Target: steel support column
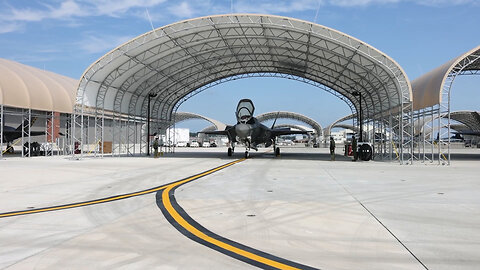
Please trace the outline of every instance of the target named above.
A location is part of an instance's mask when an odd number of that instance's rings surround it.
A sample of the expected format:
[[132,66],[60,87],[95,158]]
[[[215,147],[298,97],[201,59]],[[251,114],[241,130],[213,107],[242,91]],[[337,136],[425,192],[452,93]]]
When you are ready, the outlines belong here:
[[4,158],[3,157],[3,151],[4,153],[3,147],[4,129],[3,131],[4,123],[4,109],[3,104],[0,104],[0,159]]
[[[45,135],[44,154],[45,156],[52,155],[53,155],[53,151],[54,131],[54,113],[53,111],[51,112],[45,112]],[[51,153],[48,153],[48,146],[50,142],[51,148]]]
[[95,157],[99,156],[103,158],[104,152],[104,139],[103,135],[104,129],[104,113],[102,109],[102,114],[100,117],[99,114],[98,110],[99,109],[95,110],[94,123],[95,127],[94,125],[95,143],[99,146],[97,147],[96,145],[94,152],[94,157]]
[[[22,157],[31,157],[31,109],[26,110],[22,108]],[[25,138],[26,140],[27,147],[27,151],[25,154]],[[27,115],[25,115],[25,111],[27,111]]]

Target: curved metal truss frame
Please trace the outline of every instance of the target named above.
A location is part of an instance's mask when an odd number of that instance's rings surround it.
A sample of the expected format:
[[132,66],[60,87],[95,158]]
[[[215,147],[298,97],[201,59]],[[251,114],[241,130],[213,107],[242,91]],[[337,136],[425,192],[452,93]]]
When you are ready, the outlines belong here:
[[[270,76],[301,80],[308,83],[321,85],[348,103],[353,112],[360,111],[365,122],[370,122],[379,127],[387,121],[391,130],[395,132],[400,148],[409,153],[414,153],[409,147],[412,112],[412,95],[410,83],[405,73],[395,61],[383,53],[363,42],[333,29],[305,21],[279,16],[248,14],[228,14],[187,20],[159,28],[133,39],[111,51],[90,66],[81,77],[77,93],[76,105],[71,119],[73,139],[72,143],[86,144],[85,115],[93,116],[95,124],[95,144],[104,145],[107,129],[112,133],[113,155],[127,154],[134,155],[139,144],[140,153],[144,153],[147,147],[145,129],[148,114],[158,126],[163,126],[172,121],[173,114],[185,100],[214,85],[244,76]],[[97,147],[93,155],[103,154],[103,150]],[[362,92],[360,99],[353,92]],[[105,122],[106,118],[111,122],[109,128]],[[80,158],[85,152],[81,146]]]
[[205,116],[193,113],[187,112],[175,112],[174,117],[174,121],[170,122],[167,127],[168,128],[175,124],[177,124],[183,121],[189,120],[192,119],[200,119],[209,122],[214,125],[217,130],[223,130],[226,128],[226,124],[223,123],[219,121]]
[[424,163],[429,163],[441,165],[451,165],[450,147],[451,141],[451,91],[453,83],[458,76],[467,75],[480,75],[480,49],[462,58],[451,68],[444,81],[441,90],[441,102],[433,106],[421,109],[414,112],[414,116],[415,121],[422,121],[423,125],[423,132],[415,140],[416,144],[415,158]]
[[318,138],[323,136],[323,130],[321,126],[318,122],[311,118],[298,113],[292,112],[280,111],[276,111],[278,112],[269,112],[261,114],[257,116],[258,121],[262,122],[270,120],[281,119],[290,119],[299,121],[304,123],[312,127],[316,132],[316,137]]
[[277,125],[276,126],[276,127],[281,128],[291,128],[296,129],[302,131],[308,132],[309,130],[306,129],[306,128],[299,125],[291,124],[279,124]]
[[249,78],[280,78],[298,81],[304,83],[311,85],[327,92],[337,97],[345,102],[352,112],[356,110],[355,105],[349,98],[342,95],[336,91],[320,83],[305,78],[290,74],[279,73],[271,72],[261,72],[257,73],[253,73],[239,74],[218,80],[208,84],[196,90],[191,92],[187,95],[182,97],[179,101],[174,107],[174,112],[176,112],[181,105],[187,100],[192,97],[210,88],[226,82],[242,79]]

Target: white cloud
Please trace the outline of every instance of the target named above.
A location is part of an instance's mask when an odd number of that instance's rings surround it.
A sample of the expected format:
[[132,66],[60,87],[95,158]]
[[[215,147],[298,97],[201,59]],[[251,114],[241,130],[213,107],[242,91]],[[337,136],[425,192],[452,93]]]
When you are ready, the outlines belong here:
[[89,54],[105,53],[110,50],[124,43],[133,38],[133,36],[112,36],[114,35],[98,37],[92,35],[88,35],[81,41],[77,43],[79,49]]
[[346,7],[359,6],[364,6],[376,4],[385,4],[398,3],[402,1],[403,0],[339,0],[335,1],[329,1],[329,4],[333,5]]
[[423,5],[435,7],[436,6],[454,6],[459,5],[470,4],[479,5],[479,2],[475,0],[416,0],[417,3]]
[[360,6],[364,6],[378,4],[382,5],[385,4],[399,3],[401,2],[410,3],[429,6],[435,7],[448,6],[452,6],[470,4],[478,4],[477,0],[329,0],[329,4],[332,5],[347,7]]
[[180,4],[174,5],[169,7],[168,10],[170,12],[177,17],[184,18],[189,18],[193,16],[194,15],[194,11],[188,2],[181,2]]
[[41,21],[47,19],[59,19],[68,20],[76,18],[85,17],[106,15],[115,17],[121,15],[134,8],[142,8],[155,6],[166,1],[167,0],[69,0],[61,2],[59,6],[45,5],[43,9],[21,8],[9,7],[0,12],[0,21],[21,22],[32,22]]
[[62,2],[60,6],[61,7],[56,8],[52,7],[50,9],[49,17],[52,18],[61,18],[59,19],[66,18],[74,17],[87,16],[89,14],[87,10],[83,8],[77,3],[73,0],[67,0],[69,1]]
[[0,22],[0,34],[10,33],[12,32],[16,32],[22,29],[23,27],[21,24],[17,23],[4,23]]
[[70,22],[67,26],[74,27],[80,25],[76,21],[81,18],[106,15],[112,17],[119,17],[132,10],[146,8],[156,6],[168,0],[66,0],[57,5],[47,4],[42,4],[42,7],[33,8],[27,7],[15,7],[11,5],[0,5],[0,23],[3,27],[0,30],[0,34],[17,31],[23,27],[26,23],[35,22],[39,22],[45,20],[62,20]]
[[134,8],[145,8],[152,7],[158,5],[167,1],[168,0],[85,0],[85,3],[87,3],[93,7],[94,15],[107,15],[115,17],[125,13],[130,10]]
[[46,17],[46,16],[45,12],[40,11],[36,10],[26,9],[20,10],[16,9],[12,9],[10,14],[4,15],[2,15],[4,21],[25,21],[29,22],[36,21],[40,21]]
[[[71,27],[78,26],[82,18],[101,16],[119,17],[126,16],[138,17],[147,20],[144,14],[145,8],[149,9],[153,21],[166,20],[174,18],[189,18],[202,15],[226,13],[230,12],[231,0],[185,0],[181,1],[169,0],[56,0],[51,4],[41,4],[35,7],[13,6],[9,4],[0,4],[0,34],[19,31],[28,23],[46,20],[62,20],[67,23],[63,25]],[[319,6],[331,6],[350,7],[392,4],[401,2],[420,5],[431,6],[480,5],[478,0],[261,0],[233,0],[233,12],[275,14],[286,14],[294,12],[315,12]]]
[[272,14],[308,11],[312,11],[317,9],[319,5],[324,6],[356,7],[361,6],[384,5],[389,4],[402,3],[402,2],[406,3],[431,6],[451,6],[471,4],[474,5],[479,5],[478,0],[295,0],[280,0],[276,1],[272,0],[266,1],[244,0],[236,0],[234,3],[234,12],[242,12]]
[[293,12],[303,11],[310,10],[316,10],[320,1],[322,4],[323,0],[296,0],[290,1],[261,1],[263,2],[255,1],[248,1],[244,0],[234,2],[234,12],[258,13],[267,14],[273,14]]
[[14,8],[10,8],[9,12],[3,11],[1,20],[5,21],[22,22],[32,22],[41,21],[45,19],[69,19],[73,17],[77,17],[88,16],[89,12],[76,3],[74,0],[69,0],[61,3],[59,7],[54,7],[50,5],[45,5],[45,9],[34,9],[26,8],[20,9]]

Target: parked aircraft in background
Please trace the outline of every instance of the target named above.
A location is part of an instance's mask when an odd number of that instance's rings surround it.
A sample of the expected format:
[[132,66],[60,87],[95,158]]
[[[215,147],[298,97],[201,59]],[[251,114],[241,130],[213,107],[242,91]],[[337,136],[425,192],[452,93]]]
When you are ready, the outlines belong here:
[[460,131],[456,131],[452,132],[456,135],[453,136],[458,135],[467,135],[476,136],[480,136],[480,132],[479,131],[467,130],[464,130]]
[[[12,143],[16,140],[22,137],[22,126],[24,126],[24,134],[28,134],[28,121],[23,121],[25,122],[21,124],[16,128],[8,126],[4,126],[3,129],[3,143],[7,144],[6,152],[11,153],[15,152],[14,151],[14,147],[10,144]],[[43,135],[46,133],[43,131],[30,131],[30,136],[36,136]],[[37,117],[35,117],[31,119],[31,125],[33,125],[37,119]]]
[[276,156],[280,155],[280,149],[276,145],[276,138],[281,135],[304,134],[308,133],[304,131],[291,130],[290,128],[273,128],[276,122],[276,118],[271,128],[268,127],[262,124],[253,116],[255,108],[252,101],[249,99],[243,99],[238,102],[236,112],[237,124],[232,126],[228,126],[222,131],[213,131],[203,132],[204,134],[223,135],[227,136],[229,141],[228,156],[232,156],[235,146],[237,142],[244,144],[246,148],[245,154],[245,158],[249,158],[249,152],[251,149],[258,150],[258,145],[263,143],[267,147],[273,145],[275,154]]

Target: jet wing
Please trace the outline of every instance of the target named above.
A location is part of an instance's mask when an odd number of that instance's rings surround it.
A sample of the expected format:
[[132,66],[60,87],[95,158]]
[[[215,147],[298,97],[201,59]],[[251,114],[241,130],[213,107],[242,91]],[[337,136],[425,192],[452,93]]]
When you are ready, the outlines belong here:
[[45,132],[43,131],[30,131],[30,136],[36,136],[45,135]]
[[230,136],[232,131],[233,126],[228,126],[224,129],[226,130],[221,130],[211,131],[199,132],[201,133],[211,135],[221,135]]
[[230,142],[236,142],[236,137],[235,126],[231,126],[229,125],[223,131],[219,130],[215,131],[211,131],[201,132],[201,133],[213,135],[222,135],[227,136]]
[[453,133],[457,133],[462,135],[465,135],[480,136],[480,132],[478,131],[466,130],[468,131],[458,131]]
[[217,130],[218,131],[212,131],[198,132],[201,133],[211,135],[223,135],[228,136],[228,131],[226,130],[221,131]]
[[276,128],[278,129],[273,129],[271,130],[272,136],[276,137],[278,136],[287,135],[304,134],[308,134],[308,132],[307,131],[293,130],[289,128]]

